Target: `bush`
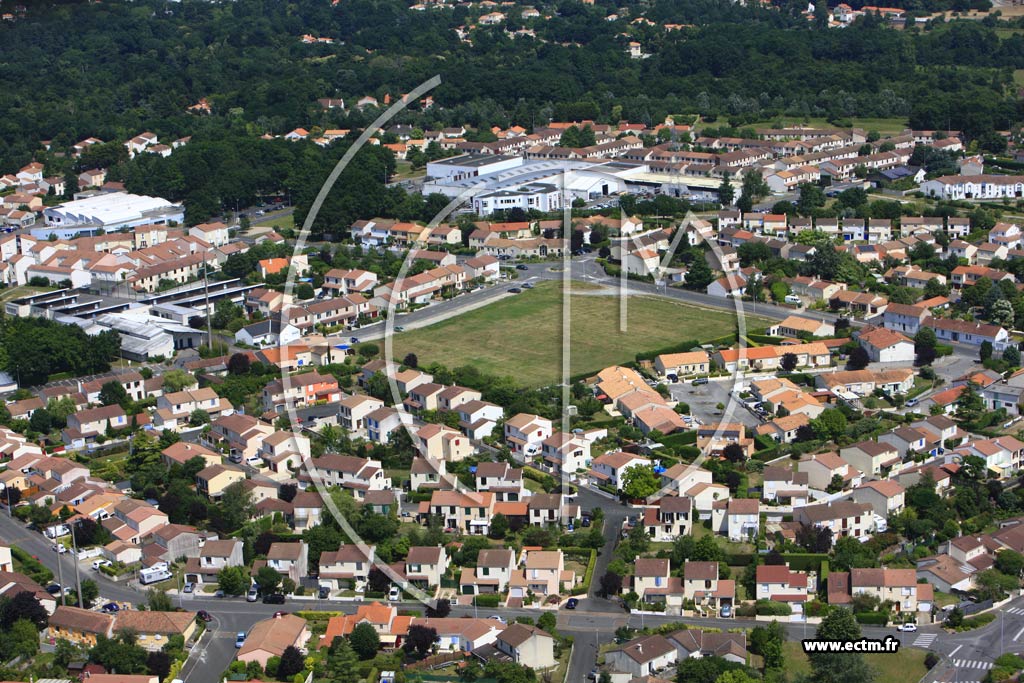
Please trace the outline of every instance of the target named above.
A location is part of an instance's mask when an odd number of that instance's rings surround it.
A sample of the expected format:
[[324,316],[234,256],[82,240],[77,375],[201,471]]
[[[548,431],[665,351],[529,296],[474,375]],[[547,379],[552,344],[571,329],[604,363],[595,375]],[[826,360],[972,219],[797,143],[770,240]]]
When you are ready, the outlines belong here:
[[751,604],[743,604],[737,608],[735,612],[738,617],[754,617],[757,613],[755,605]]
[[494,608],[499,606],[501,601],[501,596],[496,593],[491,593],[489,594],[484,594],[476,595],[474,599],[474,605],[478,607]]
[[792,610],[789,604],[768,600],[758,600],[755,604],[755,613],[759,616],[786,616],[791,615]]
[[955,628],[959,632],[980,628],[990,623],[995,620],[995,615],[990,613],[982,614],[972,617],[965,618],[960,625]]
[[887,625],[889,619],[888,614],[881,612],[864,612],[862,613],[857,613],[855,617],[858,623],[864,625],[874,625],[883,626]]
[[929,651],[926,655],[924,662],[925,666],[929,669],[934,668],[935,665],[939,663],[940,657],[936,653]]

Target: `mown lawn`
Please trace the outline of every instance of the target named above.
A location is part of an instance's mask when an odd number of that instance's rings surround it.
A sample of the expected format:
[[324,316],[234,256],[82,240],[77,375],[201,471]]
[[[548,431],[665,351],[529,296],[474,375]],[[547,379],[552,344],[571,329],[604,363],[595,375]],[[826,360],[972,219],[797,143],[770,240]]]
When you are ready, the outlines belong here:
[[[425,328],[398,334],[395,338],[395,357],[400,359],[411,352],[416,354],[421,364],[439,362],[451,367],[471,365],[484,372],[516,378],[524,386],[538,386],[561,382],[563,304],[561,282],[541,282],[533,289]],[[637,352],[661,349],[686,340],[709,341],[735,332],[735,315],[729,312],[701,308],[658,297],[634,296],[628,299],[627,329],[624,333],[619,330],[620,302],[617,296],[598,296],[579,293],[571,296],[570,376],[594,372],[611,365],[633,361]],[[748,317],[746,325],[757,327],[767,321]]]
[[[908,120],[897,118],[851,118],[852,126],[869,131],[874,130],[883,135],[900,133],[907,128]],[[813,117],[808,119],[780,117],[780,118],[755,123],[742,127],[763,128],[773,127],[776,123],[781,121],[785,126],[791,126],[804,125],[809,127],[826,128],[836,127],[826,119]]]
[[[917,683],[927,671],[924,661],[927,650],[915,648],[900,648],[899,652],[888,654],[877,653],[865,655],[866,662],[876,671],[876,681],[887,683]],[[783,644],[786,671],[791,679],[810,672],[809,662],[799,641],[788,641]],[[808,626],[809,637],[813,637],[813,628]]]

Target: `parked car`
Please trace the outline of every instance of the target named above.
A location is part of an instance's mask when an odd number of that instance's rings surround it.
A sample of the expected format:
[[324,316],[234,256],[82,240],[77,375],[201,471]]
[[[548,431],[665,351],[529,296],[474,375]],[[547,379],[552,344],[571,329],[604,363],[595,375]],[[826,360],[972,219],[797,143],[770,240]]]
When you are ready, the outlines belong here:
[[494,620],[495,620],[503,624],[507,623],[505,619],[499,615],[492,615],[487,618]]
[[186,594],[192,594],[195,589],[195,584],[192,582],[186,582],[183,588],[183,592]]
[[259,589],[257,585],[253,585],[249,590],[246,596],[246,600],[249,602],[256,602],[258,598],[259,594]]
[[720,616],[723,618],[728,618],[732,616],[732,610],[731,605],[722,605],[720,612]]
[[330,588],[326,586],[320,586],[319,588],[318,595],[319,599],[327,599],[330,594]]
[[262,602],[265,604],[285,604],[285,595],[280,593],[274,593],[272,594],[268,594],[264,596]]
[[389,591],[388,596],[388,601],[396,601],[400,600],[401,596],[401,589],[397,586],[392,586]]
[[524,271],[528,270],[529,268],[527,265],[523,264],[519,264],[515,266],[517,270]]
[[240,649],[243,645],[246,639],[246,632],[239,632],[236,634],[236,638],[235,645],[236,649]]
[[405,328],[402,326],[395,326],[394,329],[395,332],[403,332]]
[[694,379],[691,383],[694,386],[705,385],[709,383],[709,379],[707,377]]
[[116,613],[120,611],[120,607],[117,603],[111,602],[104,605],[103,604],[102,611],[109,614]]
[[101,567],[106,566],[111,566],[112,562],[108,560],[97,560],[91,563],[92,569],[98,571]]
[[522,292],[522,289],[518,287],[513,287],[508,290],[509,293],[517,294]]
[[197,613],[198,618],[204,622],[208,623],[212,621],[212,617],[208,611],[204,610],[198,610]]
[[63,554],[68,552],[67,547],[60,544],[54,544],[51,549],[59,554]]
[[359,338],[357,337],[350,337],[350,343],[357,344],[355,343],[359,343]]
[[278,618],[289,614],[288,612],[284,611],[275,611],[274,615],[274,618]]
[[916,624],[912,623],[905,623],[897,627],[897,630],[904,632],[916,632],[918,629]]
[[569,598],[566,603],[566,609],[575,610],[579,603],[579,600],[576,598]]
[[47,586],[45,590],[52,595],[59,595],[61,592],[61,587],[58,583],[54,583]]
[[527,282],[521,286],[525,289],[532,289],[534,288],[534,284],[532,283]]

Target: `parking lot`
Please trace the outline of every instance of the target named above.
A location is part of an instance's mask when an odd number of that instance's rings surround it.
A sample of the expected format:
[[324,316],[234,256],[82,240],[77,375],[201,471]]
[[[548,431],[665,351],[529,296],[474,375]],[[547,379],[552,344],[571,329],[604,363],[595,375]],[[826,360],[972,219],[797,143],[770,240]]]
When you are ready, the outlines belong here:
[[[668,385],[673,400],[685,402],[690,405],[691,413],[704,424],[719,422],[723,419],[725,410],[718,408],[718,404],[728,407],[730,398],[729,394],[733,386],[733,379],[729,377],[710,381],[706,384],[695,386],[688,382]],[[729,420],[735,422],[740,422],[749,428],[756,428],[760,423],[756,416],[737,403]]]

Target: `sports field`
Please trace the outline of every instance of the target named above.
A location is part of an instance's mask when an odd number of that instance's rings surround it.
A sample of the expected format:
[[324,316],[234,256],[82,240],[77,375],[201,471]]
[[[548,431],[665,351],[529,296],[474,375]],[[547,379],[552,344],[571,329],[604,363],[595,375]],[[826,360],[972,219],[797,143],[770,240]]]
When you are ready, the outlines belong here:
[[[523,385],[536,386],[561,382],[563,308],[561,282],[541,282],[533,289],[425,328],[401,333],[395,337],[395,358],[400,360],[409,352],[415,353],[420,363],[439,362],[451,367],[471,365],[489,373],[514,377]],[[576,293],[570,297],[571,321],[571,375],[595,371],[610,365],[634,360],[636,353],[663,348],[688,339],[709,341],[735,332],[735,315],[728,312],[701,308],[658,297],[633,296],[628,299],[627,332],[619,332],[620,305],[618,296],[594,295],[595,288],[575,284]],[[748,318],[748,326],[764,325],[764,320]]]

